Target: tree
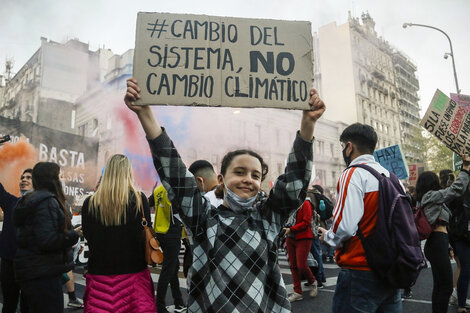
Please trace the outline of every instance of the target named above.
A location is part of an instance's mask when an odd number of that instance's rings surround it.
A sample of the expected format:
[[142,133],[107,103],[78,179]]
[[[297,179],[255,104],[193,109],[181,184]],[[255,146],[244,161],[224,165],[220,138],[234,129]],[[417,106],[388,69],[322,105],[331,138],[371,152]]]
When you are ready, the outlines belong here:
[[434,136],[427,132],[422,135],[425,139],[426,147],[424,153],[424,161],[426,170],[433,171],[437,173],[441,170],[446,169],[453,169],[452,164],[452,160],[453,152]]

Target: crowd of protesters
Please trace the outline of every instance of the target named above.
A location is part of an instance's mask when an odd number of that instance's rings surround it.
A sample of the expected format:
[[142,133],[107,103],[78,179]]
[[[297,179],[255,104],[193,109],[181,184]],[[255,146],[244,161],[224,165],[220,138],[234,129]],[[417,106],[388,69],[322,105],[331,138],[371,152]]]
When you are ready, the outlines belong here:
[[[167,312],[166,296],[169,285],[172,293],[175,312],[291,312],[291,302],[303,300],[303,285],[314,298],[327,281],[323,263],[334,262],[340,267],[331,312],[402,312],[402,298],[413,297],[410,287],[403,292],[379,278],[369,264],[364,246],[356,233],[361,230],[366,238],[376,225],[379,196],[379,182],[369,171],[353,165],[366,164],[388,178],[392,175],[373,158],[378,138],[372,127],[358,123],[348,126],[339,137],[346,168],[340,177],[335,195],[336,201],[331,201],[319,185],[309,186],[313,164],[313,145],[315,124],[325,110],[325,105],[314,88],[310,91],[309,110],[303,111],[298,131],[287,159],[285,172],[280,175],[269,192],[262,191],[261,185],[269,169],[260,154],[248,149],[231,151],[224,156],[219,175],[208,161],[199,160],[186,167],[168,134],[157,122],[149,106],[138,106],[133,103],[140,98],[140,89],[136,79],[127,80],[125,103],[137,116],[146,135],[160,183],[151,195],[145,195],[135,187],[131,163],[126,156],[117,154],[109,158],[94,193],[84,201],[82,209],[82,226],[74,228],[60,179],[60,168],[56,163],[40,162],[31,169],[25,169],[20,178],[21,198],[10,194],[0,185],[0,205],[4,213],[3,231],[0,238],[1,280],[3,295],[3,312],[16,312],[19,302],[21,312],[47,313],[64,312],[63,284],[73,267],[73,250],[82,232],[88,243],[89,255],[83,304],[75,296],[73,285],[67,289],[70,307],[84,307],[85,312]],[[416,188],[408,185],[406,190],[412,207],[421,207],[432,229],[423,251],[431,265],[433,281],[432,294],[432,313],[447,312],[449,301],[458,303],[458,312],[466,312],[466,297],[470,275],[470,193],[468,189],[470,178],[470,156],[463,155],[463,164],[457,179],[451,170],[442,171],[439,176],[432,172],[424,172],[418,177]],[[146,249],[142,234],[144,222],[156,230],[156,236],[164,255],[156,291],[145,256]],[[288,295],[278,263],[278,250],[286,247],[295,292]],[[182,239],[185,246],[184,273],[187,279],[188,299],[184,302],[179,283],[179,255]],[[450,258],[456,258],[459,271],[453,276]],[[150,206],[155,208],[155,219],[151,221]]]

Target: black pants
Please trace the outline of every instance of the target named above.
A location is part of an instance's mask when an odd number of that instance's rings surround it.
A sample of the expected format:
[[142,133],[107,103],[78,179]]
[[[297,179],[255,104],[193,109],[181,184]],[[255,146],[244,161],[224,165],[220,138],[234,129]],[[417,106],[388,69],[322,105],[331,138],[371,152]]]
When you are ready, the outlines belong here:
[[449,300],[453,289],[453,277],[451,265],[448,252],[449,245],[448,234],[441,232],[432,232],[430,236],[427,240],[424,249],[425,255],[431,264],[433,280],[432,303],[432,309],[433,313],[440,313],[447,312]]
[[156,303],[158,312],[165,312],[166,310],[165,299],[169,283],[170,284],[175,306],[184,305],[180,289],[178,276],[179,266],[179,260],[178,258],[181,246],[181,238],[169,238],[164,235],[157,234],[157,239],[159,240],[164,256],[162,267],[157,286],[157,290]]
[[21,289],[28,302],[30,312],[37,313],[63,313],[64,309],[64,304],[61,275],[54,277],[44,278],[20,282]]
[[20,297],[20,289],[19,285],[15,282],[14,274],[13,261],[8,259],[2,258],[1,265],[1,284],[3,296],[3,304],[2,313],[12,313],[16,312],[19,298],[20,300],[20,307],[21,313],[27,313],[29,308],[22,292]]
[[470,279],[470,243],[465,240],[459,240],[455,242],[457,255],[460,259],[461,269],[457,284],[457,288],[458,302],[459,308],[465,308],[466,300]]

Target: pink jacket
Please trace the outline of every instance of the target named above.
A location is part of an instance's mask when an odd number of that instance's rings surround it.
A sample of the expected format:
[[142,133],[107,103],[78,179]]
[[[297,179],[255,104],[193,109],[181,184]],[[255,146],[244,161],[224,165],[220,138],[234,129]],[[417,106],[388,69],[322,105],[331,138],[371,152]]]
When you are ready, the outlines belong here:
[[157,312],[155,301],[153,283],[148,268],[142,272],[118,275],[98,275],[86,274],[86,286],[84,296],[84,305],[85,303],[84,313],[153,313]]

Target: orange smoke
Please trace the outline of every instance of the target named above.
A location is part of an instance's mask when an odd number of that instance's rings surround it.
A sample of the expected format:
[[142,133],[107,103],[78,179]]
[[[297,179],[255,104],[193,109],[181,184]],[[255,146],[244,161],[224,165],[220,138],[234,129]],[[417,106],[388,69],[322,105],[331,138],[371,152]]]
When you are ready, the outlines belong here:
[[38,154],[36,149],[22,137],[19,142],[13,143],[8,142],[0,146],[0,181],[8,192],[18,196],[20,195],[19,190],[19,185],[20,177],[24,169],[33,167],[37,161]]

